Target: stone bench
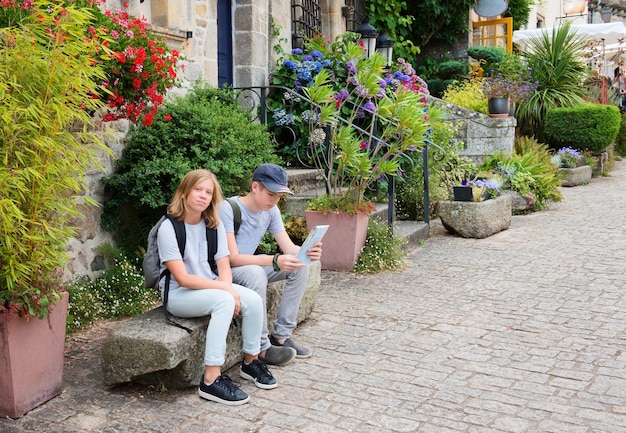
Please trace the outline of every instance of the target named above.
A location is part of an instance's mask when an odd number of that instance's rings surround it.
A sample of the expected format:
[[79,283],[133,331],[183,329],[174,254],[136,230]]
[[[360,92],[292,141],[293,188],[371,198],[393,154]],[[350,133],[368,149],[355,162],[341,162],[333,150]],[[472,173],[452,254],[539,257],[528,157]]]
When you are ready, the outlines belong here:
[[[192,334],[166,322],[161,306],[144,314],[119,323],[104,340],[101,352],[101,364],[105,386],[128,382],[134,382],[153,385],[159,389],[179,389],[198,385],[204,367],[204,352],[206,332],[209,317],[190,319],[172,318],[177,322],[191,329]],[[319,262],[312,262],[306,289],[301,303],[297,319],[299,324],[309,317],[316,301],[321,280],[321,268]],[[227,337],[227,347],[225,364],[222,370],[226,370],[243,360],[240,319],[236,319],[232,324]],[[269,284],[267,294],[268,323],[271,328],[274,322],[284,285],[284,280]]]

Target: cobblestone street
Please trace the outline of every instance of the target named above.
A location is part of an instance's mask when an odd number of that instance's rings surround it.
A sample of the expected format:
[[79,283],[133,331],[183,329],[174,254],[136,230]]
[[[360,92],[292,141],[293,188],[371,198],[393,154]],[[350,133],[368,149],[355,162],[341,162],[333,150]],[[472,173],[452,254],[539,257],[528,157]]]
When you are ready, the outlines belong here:
[[[437,220],[431,223],[431,238],[410,254],[408,268],[400,272],[360,275],[324,271],[318,300],[311,318],[297,329],[294,339],[313,349],[313,356],[273,370],[281,386],[266,392],[246,382],[241,387],[252,396],[250,403],[236,408],[200,400],[196,389],[164,392],[132,384],[109,389],[103,386],[99,363],[99,345],[113,323],[104,323],[68,341],[64,393],[18,420],[0,419],[1,433],[50,432],[60,433],[95,432],[196,433],[219,432],[347,432],[370,433],[393,432],[489,432],[618,433],[626,431],[626,161],[620,161],[610,177],[594,178],[589,185],[563,189],[563,202],[552,204],[548,210],[512,218],[511,228],[484,239],[467,239],[448,235]],[[241,384],[237,370],[230,370],[231,377]]]

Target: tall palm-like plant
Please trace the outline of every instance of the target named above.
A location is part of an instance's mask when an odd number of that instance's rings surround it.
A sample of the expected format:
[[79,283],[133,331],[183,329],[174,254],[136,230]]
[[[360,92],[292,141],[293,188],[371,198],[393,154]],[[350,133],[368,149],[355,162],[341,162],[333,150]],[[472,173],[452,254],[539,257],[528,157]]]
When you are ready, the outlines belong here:
[[526,59],[533,80],[538,83],[538,89],[526,100],[521,103],[516,111],[516,115],[521,134],[535,137],[541,141],[543,140],[543,120],[547,111],[557,107],[568,107],[583,103],[584,88],[582,84],[588,74],[588,69],[585,64],[583,54],[586,43],[568,22],[554,28],[551,34],[545,31],[541,35],[530,40],[527,48],[522,54]]

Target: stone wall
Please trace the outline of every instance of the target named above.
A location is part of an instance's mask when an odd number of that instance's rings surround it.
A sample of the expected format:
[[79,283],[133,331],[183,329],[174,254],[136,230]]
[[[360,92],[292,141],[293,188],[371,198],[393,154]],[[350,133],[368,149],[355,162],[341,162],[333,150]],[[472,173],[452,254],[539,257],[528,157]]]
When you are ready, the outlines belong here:
[[448,114],[447,121],[453,124],[457,130],[456,139],[462,142],[462,147],[459,151],[460,155],[467,157],[479,165],[483,163],[485,157],[499,151],[510,154],[514,151],[516,119],[512,117],[502,118],[492,118],[486,115],[453,105],[436,98],[430,98],[433,103],[442,105]]

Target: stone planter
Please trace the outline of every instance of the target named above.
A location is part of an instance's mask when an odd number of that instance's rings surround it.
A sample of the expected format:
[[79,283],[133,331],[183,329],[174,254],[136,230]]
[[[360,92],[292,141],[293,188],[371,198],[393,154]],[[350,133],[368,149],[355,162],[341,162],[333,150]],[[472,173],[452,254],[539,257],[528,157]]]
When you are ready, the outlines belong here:
[[562,182],[562,186],[568,187],[577,186],[583,184],[589,183],[591,179],[592,175],[592,167],[587,165],[571,168],[559,168],[559,172],[561,176]]
[[468,238],[484,238],[506,229],[510,226],[511,220],[511,197],[506,194],[496,198],[479,202],[467,202],[445,201],[439,202],[438,210],[438,214],[445,228],[451,233],[455,234]]

